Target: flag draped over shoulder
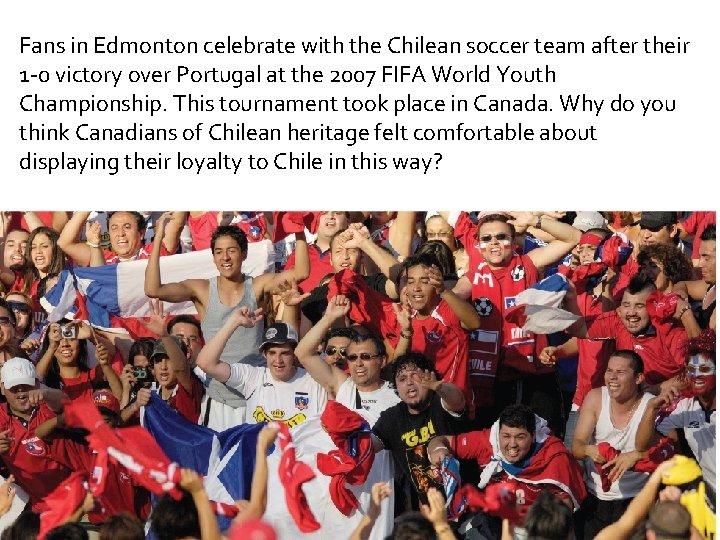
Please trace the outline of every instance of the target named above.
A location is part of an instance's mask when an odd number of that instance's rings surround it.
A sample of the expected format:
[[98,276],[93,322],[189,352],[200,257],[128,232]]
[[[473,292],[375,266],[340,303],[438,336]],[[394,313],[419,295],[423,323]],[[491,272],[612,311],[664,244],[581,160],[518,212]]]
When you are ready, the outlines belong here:
[[508,321],[517,324],[525,331],[540,334],[548,334],[564,330],[578,320],[578,316],[560,308],[568,288],[567,278],[561,274],[557,273],[537,283],[516,296],[516,305],[507,311],[505,316]]
[[[119,325],[113,323],[113,318],[129,318],[149,316],[148,298],[144,293],[144,275],[148,260],[138,260],[97,267],[78,267],[62,271],[56,285],[40,300],[47,311],[49,321],[55,322],[70,314],[69,318],[86,319],[96,327],[109,329]],[[218,275],[210,250],[160,257],[162,282],[177,282],[186,279],[208,279]],[[274,270],[274,253],[272,243],[267,240],[248,244],[248,255],[242,266],[243,273],[254,277]],[[166,304],[166,314],[197,313],[191,301],[174,304]]]

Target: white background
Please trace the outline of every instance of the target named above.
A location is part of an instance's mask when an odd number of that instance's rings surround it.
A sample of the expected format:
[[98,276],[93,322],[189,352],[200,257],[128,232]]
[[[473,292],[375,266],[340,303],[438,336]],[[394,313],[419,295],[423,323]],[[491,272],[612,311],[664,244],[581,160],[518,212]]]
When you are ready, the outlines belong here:
[[[31,3],[7,2],[2,17],[2,117],[0,165],[4,184],[0,208],[48,209],[77,208],[86,204],[116,208],[289,208],[449,208],[478,209],[519,207],[595,209],[624,208],[710,209],[717,206],[714,185],[718,175],[718,2],[446,2],[177,2],[127,1],[110,3],[40,1]],[[31,121],[48,125],[85,123],[106,127],[127,127],[135,121],[147,126],[183,127],[223,122],[280,128],[284,138],[288,121],[310,127],[323,124],[372,128],[376,122],[395,123],[392,113],[273,114],[167,113],[151,118],[144,113],[87,115],[22,113],[18,98],[30,92],[49,97],[126,97],[133,93],[160,98],[172,109],[171,94],[184,93],[262,98],[272,97],[387,96],[447,97],[454,93],[469,98],[481,94],[500,97],[548,97],[553,113],[410,113],[396,119],[409,127],[432,126],[525,124],[538,130],[555,122],[566,127],[596,126],[598,142],[464,142],[460,143],[362,142],[350,148],[343,143],[288,143],[187,142],[161,143],[20,142],[18,127]],[[431,64],[461,67],[507,65],[522,69],[550,65],[557,73],[557,84],[524,85],[423,83],[381,85],[378,74],[373,86],[316,84],[232,85],[120,84],[114,91],[99,84],[20,84],[19,71],[89,67],[96,69],[174,69],[180,64],[196,68],[247,69],[260,63],[264,69],[304,65],[319,69],[377,69],[389,64],[420,65],[429,76]],[[279,171],[270,166],[266,171],[208,172],[121,172],[113,177],[104,172],[20,172],[18,160],[29,151],[44,155],[113,155],[135,151],[147,154],[214,156],[220,151],[237,156],[274,154],[289,150],[321,156],[357,153],[430,157],[441,152],[442,160],[428,171]],[[384,45],[391,36],[424,36],[430,40],[586,41],[585,55],[347,55],[304,55],[299,41],[335,35],[346,41],[359,35]],[[298,52],[292,55],[122,55],[20,54],[20,35],[41,41],[70,41],[71,36],[92,42],[94,35],[117,36],[122,40],[225,40],[228,35],[240,42],[245,34],[254,40],[295,40]],[[626,42],[651,38],[691,41],[688,54],[592,55],[588,44],[609,35]],[[606,102],[600,113],[561,113],[558,95],[583,93]],[[641,114],[639,99],[676,99],[676,112]],[[610,101],[620,93],[638,102],[633,113],[609,112]]]

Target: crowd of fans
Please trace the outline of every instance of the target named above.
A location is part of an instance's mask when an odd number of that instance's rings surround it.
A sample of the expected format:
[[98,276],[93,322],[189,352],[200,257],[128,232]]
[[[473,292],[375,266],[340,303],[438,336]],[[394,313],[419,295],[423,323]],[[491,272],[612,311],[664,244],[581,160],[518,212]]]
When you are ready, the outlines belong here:
[[[155,538],[274,538],[273,523],[264,521],[267,475],[266,455],[278,436],[278,421],[292,429],[340,404],[369,423],[367,451],[391,453],[396,474],[373,486],[361,522],[349,538],[370,538],[383,501],[393,494],[395,523],[391,538],[659,538],[715,538],[715,212],[630,212],[156,212],[112,212],[1,212],[0,313],[0,456],[6,485],[0,486],[0,512],[14,517],[0,522],[3,538],[83,538],[98,529],[100,538],[144,538],[146,521]],[[71,402],[94,403],[112,428],[139,425],[154,392],[188,422],[221,431],[243,423],[268,423],[259,436],[251,494],[228,531],[220,531],[202,481],[195,471],[184,469],[179,483],[186,497],[155,500],[116,463],[103,498],[86,497],[61,527],[45,532],[41,523],[52,505],[46,499],[61,482],[80,469],[92,477],[92,455],[83,432],[65,421],[64,408]],[[114,332],[90,323],[79,304],[58,315],[43,301],[67,269],[125,264],[146,259],[143,289],[151,308],[149,318],[113,318]],[[517,317],[517,296],[556,273],[567,283],[561,307],[568,320],[564,330],[545,334],[526,329],[531,310]],[[208,280],[189,269],[181,281],[168,280],[164,260],[207,249],[217,274]],[[250,276],[242,270],[252,243],[264,244],[276,254],[271,267]],[[169,305],[190,302],[196,313],[166,316]],[[353,505],[339,496],[336,506]],[[27,494],[22,505],[15,490]]]

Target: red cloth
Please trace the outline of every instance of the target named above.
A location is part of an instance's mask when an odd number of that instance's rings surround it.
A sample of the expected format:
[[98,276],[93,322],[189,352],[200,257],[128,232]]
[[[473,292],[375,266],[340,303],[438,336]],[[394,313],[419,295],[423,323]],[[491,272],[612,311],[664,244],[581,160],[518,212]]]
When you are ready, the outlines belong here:
[[80,472],[75,472],[52,491],[43,501],[48,509],[40,514],[40,529],[38,535],[38,540],[43,540],[50,530],[63,524],[82,504],[87,493],[84,483],[84,475]]
[[649,316],[653,322],[666,322],[672,320],[673,316],[674,315],[679,297],[677,294],[672,294],[664,295],[660,290],[656,290],[650,293],[646,301],[646,305]]
[[[652,473],[657,467],[661,463],[665,461],[674,455],[675,451],[673,443],[668,437],[662,437],[656,445],[649,449],[647,457],[635,463],[631,470],[637,472]],[[602,442],[598,444],[598,451],[603,458],[608,462],[620,455],[619,451],[606,442]],[[611,487],[611,483],[608,477],[611,467],[603,468],[604,464],[595,463],[596,469],[601,479],[603,492],[608,492]]]
[[[582,472],[577,462],[568,452],[561,441],[553,436],[548,436],[526,466],[518,473],[510,477],[504,470],[499,480],[493,482],[514,480],[524,492],[523,503],[518,502],[518,510],[522,515],[531,506],[543,488],[549,488],[557,494],[571,497],[576,508],[586,498],[587,494]],[[464,459],[475,459],[482,469],[493,462],[493,450],[490,441],[491,428],[457,435],[451,438],[451,446],[457,458]]]
[[319,471],[332,478],[329,486],[331,499],[340,512],[344,515],[349,516],[351,512],[359,507],[358,501],[353,493],[345,487],[346,483],[352,485],[361,485],[366,481],[374,460],[374,452],[372,447],[371,432],[368,422],[360,415],[334,400],[330,400],[327,405],[321,417],[322,424],[337,447],[337,449],[324,454],[317,454],[317,466]]
[[454,496],[454,500],[457,497],[464,498],[468,508],[474,512],[481,510],[488,514],[498,516],[504,519],[508,519],[513,523],[517,523],[521,521],[521,515],[517,508],[517,498],[515,492],[516,482],[499,482],[488,485],[485,490],[481,491],[473,485],[469,484],[464,484]]
[[[329,249],[324,252],[315,244],[308,244],[308,250],[310,265],[310,275],[304,280],[298,283],[298,288],[300,292],[308,292],[317,287],[322,279],[326,276],[335,272],[331,262],[331,253]],[[285,265],[284,270],[289,270],[295,268],[295,250],[288,257]]]
[[344,269],[334,275],[328,285],[328,301],[338,294],[347,296],[351,302],[351,308],[348,315],[351,320],[362,324],[377,335],[387,336],[394,333],[397,319],[393,309],[393,302],[387,297],[369,287],[360,275],[349,269]]
[[103,419],[96,407],[89,401],[77,400],[66,402],[64,412],[66,424],[70,426],[80,426],[89,430],[90,434],[86,436],[91,448],[97,451],[96,468],[98,475],[91,487],[92,494],[97,495],[102,493],[106,476],[110,472],[108,460],[124,465],[138,484],[143,486],[153,493],[160,495],[167,493],[179,500],[183,494],[176,485],[180,471],[177,464],[170,462],[150,433],[141,427],[131,427],[114,430],[104,423]]
[[315,473],[306,463],[297,460],[289,428],[284,422],[278,422],[279,430],[278,438],[282,454],[280,460],[278,473],[280,480],[284,487],[286,503],[291,516],[301,532],[308,533],[318,530],[321,526],[316,520],[310,508],[305,495],[302,490],[302,485],[315,477]]
[[290,234],[301,232],[306,228],[314,234],[317,230],[320,214],[320,212],[273,212],[273,219],[274,227],[272,239],[273,243],[281,241]]

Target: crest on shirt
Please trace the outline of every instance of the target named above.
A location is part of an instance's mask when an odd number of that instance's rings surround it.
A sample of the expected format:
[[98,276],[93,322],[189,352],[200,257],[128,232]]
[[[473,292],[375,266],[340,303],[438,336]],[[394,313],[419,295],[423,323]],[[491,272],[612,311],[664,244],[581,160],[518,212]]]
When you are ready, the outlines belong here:
[[32,438],[23,440],[22,443],[25,447],[28,454],[36,456],[41,456],[46,454],[46,450],[44,442],[37,437]]
[[518,281],[522,280],[525,276],[525,270],[523,265],[518,264],[511,270],[510,275],[512,280],[514,281]]
[[477,313],[481,316],[488,316],[492,313],[493,309],[493,305],[489,298],[485,297],[481,297],[474,301],[474,306]]
[[516,304],[516,297],[514,296],[512,297],[504,297],[504,303],[505,309],[508,309],[515,306]]
[[426,338],[427,341],[433,343],[438,343],[441,341],[441,337],[438,333],[434,331],[431,331],[427,333]]
[[304,410],[308,408],[309,404],[309,397],[306,395],[300,395],[296,394],[295,397],[295,407],[300,410]]
[[260,239],[261,235],[261,229],[257,226],[254,225],[249,227],[248,231],[249,235],[253,240],[257,240]]

